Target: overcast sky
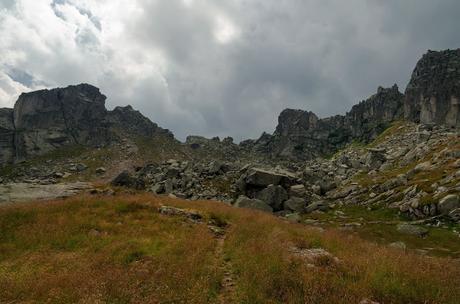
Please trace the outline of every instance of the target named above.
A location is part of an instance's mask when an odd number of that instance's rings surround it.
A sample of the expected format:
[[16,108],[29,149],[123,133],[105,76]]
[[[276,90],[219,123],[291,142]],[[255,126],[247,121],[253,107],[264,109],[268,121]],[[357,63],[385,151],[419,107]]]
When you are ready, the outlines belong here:
[[374,93],[378,86],[390,86],[396,82],[403,92],[418,58],[429,49],[436,50],[460,47],[460,0],[169,0],[0,0],[0,107],[12,106],[20,92],[86,82],[98,86],[107,97],[107,108],[130,104],[161,126],[172,130],[179,140],[190,134],[210,136],[233,136],[237,140],[257,137],[264,131],[273,132],[280,111],[288,107],[314,111],[321,117],[344,113],[354,104]]

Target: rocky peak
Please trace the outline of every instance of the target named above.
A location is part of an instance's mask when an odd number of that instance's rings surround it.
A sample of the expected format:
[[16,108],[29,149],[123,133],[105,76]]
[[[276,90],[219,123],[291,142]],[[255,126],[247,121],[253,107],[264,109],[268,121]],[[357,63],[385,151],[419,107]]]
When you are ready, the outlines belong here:
[[157,125],[144,116],[138,111],[133,109],[132,105],[128,105],[124,107],[115,107],[114,110],[108,113],[108,120],[116,127],[121,127],[123,130],[133,134],[141,135],[146,137],[150,137],[156,135],[164,135],[171,138],[175,138],[169,130],[161,128]]
[[21,94],[13,109],[0,109],[0,164],[18,161],[47,153],[66,145],[104,146],[114,142],[117,138],[120,132],[132,135],[149,137],[158,135],[162,135],[173,139],[172,133],[159,127],[130,106],[116,108],[112,111],[107,111],[105,107],[106,96],[102,94],[98,88],[88,84],[81,84],[64,88],[44,90]]
[[405,93],[404,113],[406,119],[426,124],[445,124],[449,126],[460,127],[460,49],[455,50],[435,51],[428,51],[418,62],[413,72]]
[[317,125],[319,118],[312,112],[300,110],[289,109],[285,109],[280,113],[278,120],[278,125],[275,132],[275,135],[280,136],[285,136],[299,134],[299,135],[307,131],[315,129]]

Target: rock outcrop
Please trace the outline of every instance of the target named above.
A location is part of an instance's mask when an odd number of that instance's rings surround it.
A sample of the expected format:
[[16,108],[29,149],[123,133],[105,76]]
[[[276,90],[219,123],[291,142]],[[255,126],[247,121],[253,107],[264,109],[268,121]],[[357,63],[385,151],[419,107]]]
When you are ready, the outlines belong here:
[[405,118],[412,121],[427,124],[443,124],[456,127],[460,127],[460,49],[435,52],[437,51],[428,51],[417,64],[406,90],[404,106],[405,112]]
[[129,105],[124,107],[117,107],[112,111],[108,113],[108,120],[111,124],[111,125],[119,128],[132,134],[145,136],[146,137],[151,137],[160,134],[164,135],[171,138],[174,138],[173,134],[169,130],[161,128],[157,125],[144,116],[138,111],[133,109],[132,106]]
[[62,89],[43,90],[34,92],[21,94],[14,107],[15,143],[16,155],[19,160],[46,153],[65,145],[75,144],[94,145],[103,145],[110,140],[107,124],[104,119],[106,115],[105,102],[106,97],[100,93],[98,88],[85,84],[72,86]]
[[159,127],[130,106],[116,108],[112,111],[108,111],[105,107],[106,96],[100,93],[99,89],[88,84],[79,85],[21,94],[13,109],[0,109],[0,165],[13,162],[48,153],[61,147],[71,145],[78,145],[98,147],[107,145],[116,140],[120,132],[136,136],[152,137],[157,135],[172,139],[174,138],[171,132]]
[[0,111],[0,164],[8,162],[15,157],[14,135],[15,131],[13,119],[13,110],[6,108],[1,108]]
[[252,144],[257,152],[266,153],[275,158],[279,157],[290,159],[303,160],[332,154],[341,148],[355,140],[369,142],[388,127],[390,123],[403,117],[403,105],[404,95],[399,92],[398,88],[395,84],[392,88],[379,88],[376,94],[356,105],[344,116],[338,115],[320,120],[317,115],[308,111],[288,109],[282,111],[278,119],[278,125],[273,135],[264,134]]

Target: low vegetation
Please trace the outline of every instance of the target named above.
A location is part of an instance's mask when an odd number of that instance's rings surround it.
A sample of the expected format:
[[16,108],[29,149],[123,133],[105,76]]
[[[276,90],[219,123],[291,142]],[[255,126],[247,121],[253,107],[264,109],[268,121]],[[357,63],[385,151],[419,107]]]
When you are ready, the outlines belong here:
[[[132,195],[121,194],[111,197],[76,197],[61,201],[33,203],[0,208],[0,303],[217,303],[223,290],[222,284],[225,274],[220,264],[222,259],[229,263],[234,281],[234,303],[358,303],[365,298],[384,303],[457,303],[460,296],[460,261],[450,258],[425,256],[372,243],[350,234],[332,228],[324,231],[281,220],[271,215],[250,210],[233,208],[217,202],[190,202],[145,194]],[[160,205],[194,209],[204,215],[204,221],[194,222],[179,216],[166,216],[158,212]],[[324,256],[313,265],[291,251],[293,247],[302,250],[322,248],[338,259]],[[217,249],[221,240],[206,226],[209,220],[226,231],[222,253]]]

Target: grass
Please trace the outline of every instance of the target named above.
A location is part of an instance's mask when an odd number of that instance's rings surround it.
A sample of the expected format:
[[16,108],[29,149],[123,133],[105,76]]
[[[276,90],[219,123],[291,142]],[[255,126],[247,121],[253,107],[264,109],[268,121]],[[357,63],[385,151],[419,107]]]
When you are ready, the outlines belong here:
[[454,229],[459,230],[460,226],[453,224],[444,228],[432,227],[428,227],[429,232],[428,236],[423,239],[417,236],[404,234],[397,230],[397,224],[406,222],[407,218],[397,212],[397,210],[388,208],[378,204],[371,206],[369,210],[365,207],[357,205],[346,205],[325,213],[313,213],[304,216],[304,219],[311,219],[318,220],[322,227],[333,228],[339,228],[350,223],[361,223],[361,226],[354,226],[352,233],[366,240],[383,245],[395,242],[404,242],[409,249],[428,249],[427,253],[432,256],[460,258],[460,247],[459,236],[452,232]]
[[[65,200],[5,207],[0,209],[0,303],[215,303],[219,294],[223,272],[215,255],[218,242],[205,223],[210,220],[228,231],[224,245],[224,259],[231,263],[234,275],[237,303],[357,303],[366,297],[382,303],[457,303],[460,296],[460,261],[447,258],[426,257],[375,244],[345,232],[329,229],[323,233],[299,224],[292,224],[261,212],[234,208],[214,202],[190,202],[145,194],[135,195],[120,195],[113,197],[77,197]],[[326,258],[318,261],[318,267],[309,267],[301,258],[288,251],[293,246],[300,248],[324,248],[341,260],[338,264]],[[162,204],[196,209],[207,218],[202,223],[194,224],[179,217],[159,215],[157,208]]]

